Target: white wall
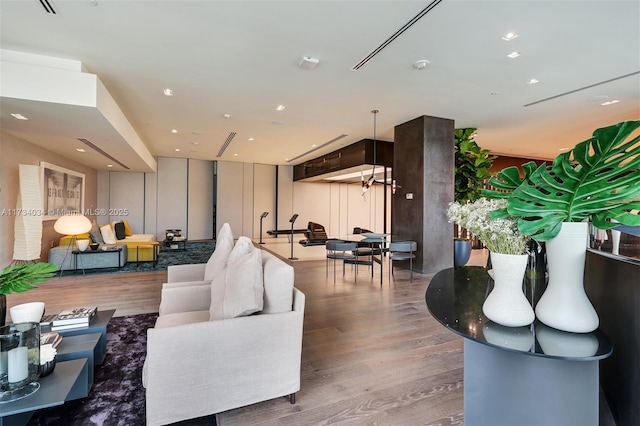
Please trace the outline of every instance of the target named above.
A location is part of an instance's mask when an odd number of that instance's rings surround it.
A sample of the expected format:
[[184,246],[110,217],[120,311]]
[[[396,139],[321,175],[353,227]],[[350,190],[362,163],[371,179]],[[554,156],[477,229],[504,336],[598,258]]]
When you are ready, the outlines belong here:
[[183,237],[188,234],[187,223],[188,189],[188,163],[187,159],[181,158],[158,157],[158,162],[157,185],[158,190],[157,205],[157,224],[156,237],[158,241],[164,240],[166,229],[181,229]]
[[187,212],[188,234],[182,234],[190,240],[195,240],[210,239],[214,238],[213,221],[214,209],[213,211],[214,201],[214,169],[213,162],[200,160],[188,159],[188,203]]

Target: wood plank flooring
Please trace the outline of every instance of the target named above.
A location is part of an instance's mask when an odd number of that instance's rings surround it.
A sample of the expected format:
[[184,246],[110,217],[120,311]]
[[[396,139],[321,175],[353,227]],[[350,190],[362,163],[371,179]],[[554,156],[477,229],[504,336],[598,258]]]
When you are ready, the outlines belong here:
[[[463,423],[463,368],[462,339],[447,330],[431,317],[426,307],[424,295],[431,276],[415,273],[410,284],[408,271],[398,268],[389,283],[386,267],[382,287],[377,268],[373,279],[366,267],[360,266],[356,284],[351,268],[342,278],[340,266],[335,285],[330,264],[329,279],[325,278],[325,260],[295,261],[296,285],[306,296],[305,326],[303,344],[301,388],[294,405],[282,398],[223,413],[217,417],[220,425],[319,425],[328,424],[363,425],[459,425]],[[148,273],[77,275],[51,279],[35,290],[7,296],[8,306],[29,301],[45,301],[47,312],[56,312],[67,307],[93,304],[102,309],[116,309],[116,316],[158,311],[161,284],[166,280],[166,271]]]

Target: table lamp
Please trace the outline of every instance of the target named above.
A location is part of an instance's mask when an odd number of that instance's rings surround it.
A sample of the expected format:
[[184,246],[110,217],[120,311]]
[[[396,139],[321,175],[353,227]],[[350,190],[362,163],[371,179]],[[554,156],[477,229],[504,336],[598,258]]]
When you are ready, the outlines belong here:
[[[73,247],[76,246],[83,251],[88,247],[89,240],[84,240],[78,241],[77,236],[88,232],[92,229],[92,224],[88,218],[82,215],[74,214],[64,215],[57,219],[54,225],[54,230],[59,233],[65,235],[71,235],[71,240],[69,246],[73,251]],[[69,249],[68,248],[64,258],[60,267],[61,275]],[[80,241],[84,248],[80,248]]]

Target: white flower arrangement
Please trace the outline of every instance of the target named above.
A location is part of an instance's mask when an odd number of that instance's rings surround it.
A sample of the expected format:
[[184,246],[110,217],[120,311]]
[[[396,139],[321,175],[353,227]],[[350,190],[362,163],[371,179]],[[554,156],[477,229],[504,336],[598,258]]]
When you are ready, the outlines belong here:
[[47,344],[45,345],[41,345],[40,348],[40,365],[43,365],[49,362],[53,361],[57,353],[57,349],[53,348],[52,344]]
[[454,222],[460,226],[467,229],[471,234],[479,238],[487,247],[490,251],[505,254],[525,254],[527,250],[527,244],[529,237],[523,234],[518,230],[516,221],[508,219],[491,219],[489,212],[506,207],[507,203],[506,199],[500,199],[490,200],[486,198],[480,198],[472,203],[462,204],[455,202],[451,203],[447,210],[447,214],[449,222]]

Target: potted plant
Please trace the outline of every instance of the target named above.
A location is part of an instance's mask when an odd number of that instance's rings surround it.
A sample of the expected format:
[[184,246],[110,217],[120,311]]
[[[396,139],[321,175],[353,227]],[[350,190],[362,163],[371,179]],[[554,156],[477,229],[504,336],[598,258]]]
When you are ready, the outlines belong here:
[[[476,201],[481,195],[481,191],[487,178],[491,177],[489,169],[496,157],[489,154],[489,150],[481,149],[473,139],[476,132],[476,128],[455,129],[454,136],[454,201],[460,204]],[[470,239],[457,235],[454,239],[454,266],[462,266],[468,262],[472,247]]]
[[57,265],[50,263],[41,262],[37,263],[31,263],[13,264],[6,267],[0,273],[0,326],[5,325],[6,311],[6,296],[7,294],[24,292],[36,288],[35,284],[44,282],[55,275],[57,269]]
[[[492,212],[492,218],[516,217],[520,231],[538,241],[545,241],[546,245],[549,280],[547,288],[536,306],[537,318],[547,325],[564,331],[577,332],[589,332],[595,330],[599,323],[597,315],[584,291],[583,278],[589,219],[598,229],[609,229],[621,224],[633,226],[640,226],[640,216],[637,212],[640,208],[640,135],[632,136],[640,126],[640,120],[623,122],[595,130],[592,137],[578,144],[571,150],[558,155],[550,165],[544,164],[537,167],[532,163],[523,164],[523,178],[517,167],[505,168],[488,182],[497,190],[484,190],[483,195],[489,198],[504,198],[507,202],[506,207]],[[563,260],[564,255],[570,256],[573,261]]]

